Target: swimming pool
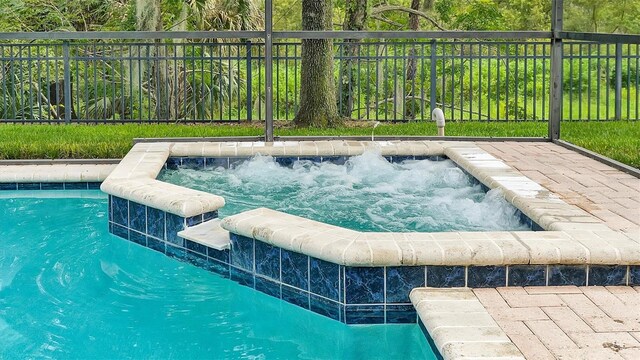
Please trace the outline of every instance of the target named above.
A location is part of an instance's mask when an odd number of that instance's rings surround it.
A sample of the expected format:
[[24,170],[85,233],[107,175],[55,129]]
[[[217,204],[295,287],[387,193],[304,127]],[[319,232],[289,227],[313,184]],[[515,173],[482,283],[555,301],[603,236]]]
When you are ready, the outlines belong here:
[[328,358],[430,359],[434,357],[417,325],[348,326],[265,295],[214,274],[110,235],[107,228],[107,197],[99,191],[7,191],[1,193],[0,204],[0,338],[0,355],[9,358],[252,358]]
[[369,150],[358,156],[329,158],[324,161],[286,157],[256,156],[228,164],[216,159],[206,166],[194,162],[164,170],[158,180],[222,196],[227,203],[219,211],[219,216],[224,217],[263,207],[358,231],[373,232],[414,232],[530,230],[521,220],[520,212],[506,201],[500,190],[485,191],[480,183],[463,171],[453,161],[440,157],[416,159],[405,156],[391,162],[376,151]]

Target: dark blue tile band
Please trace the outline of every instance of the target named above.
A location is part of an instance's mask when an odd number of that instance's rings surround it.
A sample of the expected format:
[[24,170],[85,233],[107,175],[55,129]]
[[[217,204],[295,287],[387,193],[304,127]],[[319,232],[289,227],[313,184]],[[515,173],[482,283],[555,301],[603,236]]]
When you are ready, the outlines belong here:
[[282,282],[299,289],[308,290],[308,269],[309,257],[306,255],[282,249],[281,252],[281,272]]
[[345,282],[346,304],[369,304],[384,303],[384,267],[346,267],[345,272]]

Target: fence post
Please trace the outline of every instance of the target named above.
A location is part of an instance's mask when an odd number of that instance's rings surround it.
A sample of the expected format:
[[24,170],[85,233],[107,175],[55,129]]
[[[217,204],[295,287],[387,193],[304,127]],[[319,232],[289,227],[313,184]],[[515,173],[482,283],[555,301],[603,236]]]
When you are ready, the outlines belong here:
[[432,39],[430,46],[430,113],[436,108],[436,87],[437,79],[436,74],[437,70],[436,63],[436,51],[437,51],[435,39]]
[[265,0],[265,142],[274,142],[273,125],[273,95],[272,91],[273,73],[273,67],[272,48],[273,44],[272,33],[273,32],[272,25],[272,0]]
[[69,124],[71,120],[71,107],[72,109],[71,100],[71,87],[70,64],[69,43],[66,39],[63,43],[63,79],[64,85],[63,89],[64,103],[64,116],[65,124]]
[[550,92],[550,109],[548,129],[548,137],[551,141],[560,139],[560,125],[562,117],[562,105],[563,89],[562,85],[563,71],[563,44],[559,34],[563,27],[563,0],[552,0],[552,24],[551,28],[552,32],[551,47],[551,69]]
[[246,94],[247,98],[246,102],[247,112],[247,121],[252,122],[252,52],[252,44],[250,40],[247,40],[246,45],[247,60],[246,65],[247,77],[246,75],[247,81],[247,92]]
[[621,120],[622,116],[622,43],[616,43],[616,49],[615,72],[615,120]]

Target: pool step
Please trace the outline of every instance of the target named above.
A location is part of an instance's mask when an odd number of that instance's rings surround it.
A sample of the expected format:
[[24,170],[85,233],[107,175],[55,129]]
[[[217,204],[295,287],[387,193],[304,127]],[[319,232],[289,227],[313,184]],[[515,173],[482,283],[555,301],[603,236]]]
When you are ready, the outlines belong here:
[[229,232],[225,230],[220,226],[221,220],[219,219],[213,219],[188,228],[177,233],[179,237],[198,243],[217,250],[225,250],[230,248],[230,239]]

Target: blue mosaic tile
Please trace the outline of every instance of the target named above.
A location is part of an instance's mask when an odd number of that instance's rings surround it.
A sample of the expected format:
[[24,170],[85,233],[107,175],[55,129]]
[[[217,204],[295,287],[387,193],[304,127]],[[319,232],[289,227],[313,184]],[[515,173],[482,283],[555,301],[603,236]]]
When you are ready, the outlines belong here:
[[18,187],[17,183],[0,183],[0,190],[17,190],[18,188]]
[[203,222],[213,219],[217,218],[218,216],[218,211],[212,211],[210,212],[205,213],[201,216],[203,216]]
[[184,220],[186,220],[186,226],[189,227],[197,225],[202,223],[203,221],[203,216],[201,213],[200,215],[196,215],[191,217],[188,217]]
[[316,296],[312,294],[310,296],[310,310],[321,315],[328,317],[335,320],[340,321],[340,313],[342,308],[340,303],[331,300]]
[[166,255],[172,258],[179,259],[177,260],[182,260],[186,259],[186,250],[183,248],[178,247],[170,245],[171,244],[166,244]]
[[506,266],[469,266],[467,273],[467,286],[473,288],[498,287],[502,287],[506,286]]
[[346,267],[345,272],[345,282],[346,304],[363,304],[384,303],[384,267]]
[[42,183],[41,186],[41,190],[64,190],[65,186],[64,187],[64,183]]
[[399,267],[386,267],[386,303],[410,303],[409,294],[413,288],[425,286],[425,266],[401,266]]
[[230,264],[230,259],[229,261],[230,254],[230,250],[218,250],[211,248],[207,247],[207,255],[208,257],[226,264]]
[[281,287],[280,283],[264,278],[257,276],[255,278],[255,289],[266,294],[277,298],[281,298]]
[[41,184],[39,183],[18,183],[17,185],[17,189],[20,190],[40,190],[41,188]]
[[340,275],[339,284],[339,289],[338,300],[339,302],[344,304],[344,300],[345,294],[344,295],[345,289],[345,268],[347,268],[343,265],[339,265],[339,277]]
[[146,247],[147,245],[146,235],[135,231],[130,231],[129,234],[129,240],[133,242],[141,245]]
[[101,184],[100,182],[88,182],[88,189],[91,190],[100,190]]
[[254,239],[231,233],[230,236],[231,243],[231,247],[230,256],[231,264],[242,269],[252,272],[254,271]]
[[551,286],[559,286],[566,285],[585,286],[586,284],[586,266],[578,265],[579,266],[567,265],[553,265],[549,266],[548,285]]
[[296,157],[277,157],[276,159],[275,157],[276,164],[277,162],[280,166],[287,167],[291,167],[296,160],[297,162],[298,158]]
[[386,305],[386,323],[391,323],[395,324],[402,323],[411,323],[416,324],[417,314],[414,306],[409,304],[410,305]]
[[178,157],[171,157],[167,159],[166,166],[167,169],[174,170],[178,168],[181,164],[181,161],[182,159]]
[[282,296],[282,300],[286,301],[293,304],[306,309],[309,309],[309,293],[300,289],[291,287],[282,284],[281,288]]
[[65,183],[64,186],[65,190],[84,190],[88,189],[88,184],[85,182],[79,182],[75,183]]
[[235,168],[247,160],[247,158],[239,157],[229,157],[228,160],[229,164],[229,168]]
[[112,196],[112,212],[113,217],[112,221],[117,224],[127,227],[128,225],[128,201],[124,199],[118,197]]
[[260,241],[255,240],[255,270],[256,274],[264,275],[272,279],[280,281],[280,248]]
[[513,265],[509,266],[508,277],[508,286],[546,286],[546,265]]
[[230,267],[228,263],[224,263],[208,258],[208,262],[206,268],[206,270],[210,271],[226,278],[229,278],[230,274]]
[[139,232],[146,233],[146,206],[130,201],[129,204],[129,227]]
[[339,301],[339,291],[340,269],[340,265],[311,257],[310,260],[310,291],[315,294],[334,300]]
[[640,285],[640,266],[635,266],[631,265],[633,266],[629,266],[629,285],[631,285],[635,286]]
[[164,254],[166,251],[166,247],[165,242],[155,239],[151,237],[147,237],[147,246],[151,249],[160,252]]
[[222,158],[206,158],[205,161],[205,168],[211,169],[222,168],[228,169],[229,167],[229,160],[226,156]]
[[322,162],[328,162],[337,165],[344,165],[348,159],[348,157],[346,156],[329,156],[327,157],[323,156],[322,158]]
[[426,286],[439,288],[446,287],[465,287],[465,266],[427,266],[427,281]]
[[254,278],[253,274],[238,268],[230,267],[230,279],[237,282],[242,285],[254,288],[255,287]]
[[590,265],[589,267],[588,286],[609,286],[626,285],[627,281],[627,266],[606,266]]
[[380,324],[384,323],[385,319],[384,305],[345,305],[345,324]]
[[305,290],[308,290],[308,265],[309,257],[306,255],[282,249],[281,250],[281,281],[286,284]]
[[204,245],[188,240],[184,239],[185,245],[185,247],[189,250],[204,256],[206,257],[207,255],[207,247]]
[[150,207],[147,207],[147,234],[155,237],[159,239],[165,239],[165,212],[161,210]]
[[188,250],[187,249],[185,256],[185,260],[192,264],[193,265],[202,268],[207,269],[208,265],[208,260],[206,256],[199,253]]
[[112,229],[112,233],[117,236],[122,238],[127,239],[129,238],[129,232],[128,228],[118,225],[114,223]]
[[181,168],[196,169],[203,169],[204,167],[205,162],[205,158],[201,157],[189,157],[185,158],[182,158]]
[[307,161],[312,162],[317,164],[322,162],[322,157],[318,156],[309,156],[305,157],[299,157],[298,160],[301,161]]
[[185,226],[184,225],[184,218],[174,214],[166,213],[166,241],[179,246],[184,246],[183,239],[178,236],[177,232],[184,230]]
[[415,157],[411,155],[400,155],[402,156],[395,155],[397,156],[392,156],[392,162],[396,163],[400,163],[409,160],[415,160]]

